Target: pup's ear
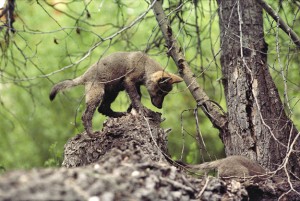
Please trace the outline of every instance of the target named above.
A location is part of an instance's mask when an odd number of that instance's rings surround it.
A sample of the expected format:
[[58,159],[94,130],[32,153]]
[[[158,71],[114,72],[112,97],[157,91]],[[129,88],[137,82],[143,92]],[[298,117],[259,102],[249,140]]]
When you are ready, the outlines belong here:
[[160,84],[169,83],[167,84],[172,84],[177,83],[182,81],[184,80],[180,77],[174,74],[165,72],[166,71],[158,71],[152,74],[152,80],[156,82],[159,82]]
[[172,84],[181,82],[184,80],[182,78],[174,74],[170,73],[169,74],[171,78],[171,82]]

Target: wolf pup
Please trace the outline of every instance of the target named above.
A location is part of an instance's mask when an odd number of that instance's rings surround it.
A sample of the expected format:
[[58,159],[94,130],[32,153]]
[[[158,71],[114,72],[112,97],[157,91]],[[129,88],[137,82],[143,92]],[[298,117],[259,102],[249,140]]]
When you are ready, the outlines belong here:
[[65,89],[79,85],[85,85],[86,108],[82,116],[83,125],[89,137],[93,135],[92,122],[92,118],[97,107],[99,112],[107,116],[114,117],[119,117],[125,114],[124,112],[116,112],[111,109],[111,104],[115,99],[120,91],[125,90],[128,94],[131,101],[131,104],[128,110],[132,108],[143,114],[147,114],[148,109],[141,104],[141,97],[140,86],[144,85],[147,89],[150,95],[152,104],[158,108],[162,108],[164,98],[172,89],[172,84],[177,83],[182,81],[182,78],[174,74],[168,73],[155,61],[145,54],[141,52],[116,52],[100,60],[89,68],[84,74],[74,79],[63,81],[53,86],[49,97],[52,102],[58,92]]
[[184,165],[185,167],[193,169],[193,170],[206,172],[210,170],[216,169],[218,171],[218,175],[221,177],[233,177],[231,176],[240,177],[247,177],[260,175],[264,175],[267,171],[255,161],[251,160],[244,156],[234,155],[233,156],[229,156],[225,158],[217,160],[210,162],[206,162],[201,164],[189,165]]

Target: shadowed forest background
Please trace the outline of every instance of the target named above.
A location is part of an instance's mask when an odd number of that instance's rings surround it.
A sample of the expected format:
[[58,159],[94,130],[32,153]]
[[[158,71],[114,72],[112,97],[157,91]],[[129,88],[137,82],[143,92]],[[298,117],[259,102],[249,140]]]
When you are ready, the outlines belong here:
[[[150,1],[118,0],[114,1],[102,0],[86,1],[66,0],[50,0],[46,1],[25,0],[16,2],[14,14],[13,32],[7,31],[7,27],[2,26],[1,30],[0,101],[0,166],[2,170],[50,166],[60,166],[62,159],[63,146],[69,138],[83,131],[81,120],[81,115],[84,109],[84,87],[78,87],[59,95],[54,102],[50,102],[48,95],[53,84],[65,79],[70,79],[81,75],[88,67],[96,62],[101,58],[117,51],[144,51],[157,61],[170,72],[177,73],[177,68],[172,60],[166,55],[165,43],[152,11],[149,7]],[[220,66],[220,35],[217,11],[217,2],[208,0],[204,1],[168,1],[164,0],[164,7],[173,29],[173,34],[180,44],[185,56],[197,78],[198,82],[211,99],[226,108],[222,82],[222,76]],[[182,159],[190,163],[200,163],[205,158],[220,158],[224,156],[223,146],[216,130],[201,110],[195,111],[196,103],[183,83],[177,86],[165,99],[162,111],[157,109],[150,102],[148,93],[143,89],[142,102],[150,109],[161,112],[166,119],[162,124],[162,128],[172,128],[169,137],[169,150],[174,159]],[[275,21],[265,14],[264,19],[265,39],[268,44],[268,62],[271,73],[278,89],[287,114],[298,128],[300,115],[299,98],[300,81],[299,76],[299,53],[287,35],[280,30]],[[268,1],[281,15],[288,24],[299,34],[299,1],[285,1],[280,3],[276,1]],[[129,100],[124,92],[113,104],[113,109],[125,111],[129,104]],[[97,112],[93,118],[94,130],[99,130],[106,118]],[[200,150],[199,145],[200,139],[196,140],[197,133],[203,136],[208,151]]]

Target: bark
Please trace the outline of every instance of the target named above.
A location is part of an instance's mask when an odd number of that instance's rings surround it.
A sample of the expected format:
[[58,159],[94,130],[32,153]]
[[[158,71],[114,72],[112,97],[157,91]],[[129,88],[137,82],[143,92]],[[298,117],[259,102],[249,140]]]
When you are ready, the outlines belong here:
[[291,148],[299,151],[299,147],[298,132],[291,120],[286,115],[276,87],[270,74],[267,64],[267,52],[268,46],[264,40],[262,9],[255,0],[249,0],[241,1],[229,0],[227,1],[218,1],[219,7],[219,20],[221,32],[221,47],[222,51],[221,60],[224,87],[228,111],[228,132],[222,137],[227,155],[245,155],[252,159],[259,161],[260,164],[272,170],[278,169],[288,155],[288,170],[300,177],[299,153],[292,152]]
[[[160,121],[160,114],[153,115],[151,120],[138,115],[129,115],[116,119],[110,118],[104,123],[103,130],[98,133],[98,137],[91,140],[86,139],[83,134],[79,134],[68,141],[65,146],[63,167],[59,168],[39,169],[27,171],[14,171],[6,173],[0,176],[0,200],[103,200],[107,201],[118,200],[176,200],[180,201],[191,200],[249,200],[265,200],[276,199],[281,196],[287,200],[297,200],[298,194],[294,191],[300,191],[300,183],[290,183],[280,178],[276,180],[269,178],[256,181],[250,178],[246,179],[229,178],[225,179],[210,177],[197,178],[168,163],[166,133],[159,127]],[[292,191],[290,184],[294,186]]]

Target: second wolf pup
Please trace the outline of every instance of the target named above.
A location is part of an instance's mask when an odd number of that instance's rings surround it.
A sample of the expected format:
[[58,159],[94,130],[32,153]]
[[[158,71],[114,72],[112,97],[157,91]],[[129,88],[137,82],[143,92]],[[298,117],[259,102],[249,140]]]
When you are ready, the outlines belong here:
[[110,117],[120,117],[126,113],[120,112],[115,112],[110,108],[111,104],[115,99],[120,91],[125,90],[129,96],[131,103],[131,107],[144,114],[147,113],[147,109],[141,103],[141,97],[140,86],[144,85],[150,95],[152,104],[158,108],[162,108],[164,98],[172,89],[172,84],[177,83],[182,81],[182,78],[174,74],[168,73],[154,60],[142,52],[116,52],[100,60],[89,68],[83,75],[71,80],[66,80],[54,85],[50,93],[50,100],[52,101],[58,92],[65,89],[79,85],[85,85],[86,108],[82,116],[83,125],[89,137],[93,135],[92,122],[92,118],[97,107],[99,112]]

